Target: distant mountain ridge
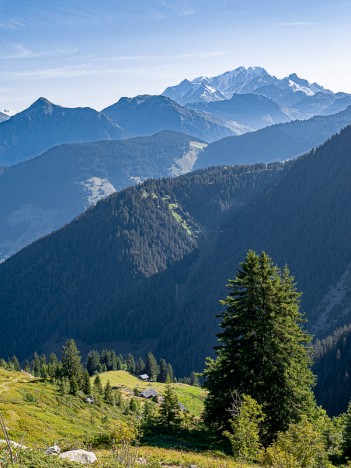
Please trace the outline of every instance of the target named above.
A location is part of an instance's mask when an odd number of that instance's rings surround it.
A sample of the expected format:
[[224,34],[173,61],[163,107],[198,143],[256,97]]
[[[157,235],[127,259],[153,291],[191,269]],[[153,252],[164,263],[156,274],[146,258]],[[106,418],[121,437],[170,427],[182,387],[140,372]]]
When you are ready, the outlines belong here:
[[123,140],[68,144],[55,146],[40,156],[19,164],[4,169],[0,177],[1,202],[0,207],[0,261],[37,239],[58,229],[101,199],[128,186],[141,182],[148,178],[156,178],[179,175],[190,171],[206,144],[196,138],[173,132],[164,131],[149,137],[140,137]]
[[48,149],[58,144],[88,141],[111,140],[125,138],[126,136],[123,130],[114,122],[104,114],[90,108],[67,108],[56,105],[44,98],[40,98],[27,109],[15,115],[0,125],[0,165],[11,165],[39,155]]
[[242,125],[227,122],[223,119],[183,107],[176,102],[164,96],[141,95],[133,98],[129,98],[123,97],[116,103],[102,110],[102,112],[120,125],[126,132],[130,136],[139,136],[150,135],[162,130],[166,129],[187,134],[204,140],[210,142],[235,134],[241,134],[251,130]]
[[220,165],[253,164],[287,160],[301,155],[324,143],[329,138],[351,124],[351,105],[345,110],[335,115],[325,116],[316,116],[307,120],[298,120],[282,124],[273,125],[260,130],[235,137],[229,137],[210,144],[204,151],[196,162],[194,169]]
[[[281,112],[286,113],[291,116],[290,120],[297,119],[306,119],[324,112],[331,113],[328,109],[335,106],[335,113],[343,110],[351,104],[351,95],[344,93],[334,93],[320,85],[301,78],[294,72],[287,77],[280,79],[270,74],[262,67],[247,67],[242,66],[214,77],[199,77],[192,80],[183,80],[179,85],[168,87],[162,94],[182,104],[196,108],[199,103],[212,103],[232,99],[234,95],[252,94],[266,97],[281,108]],[[209,105],[208,109],[209,113],[211,109]]]

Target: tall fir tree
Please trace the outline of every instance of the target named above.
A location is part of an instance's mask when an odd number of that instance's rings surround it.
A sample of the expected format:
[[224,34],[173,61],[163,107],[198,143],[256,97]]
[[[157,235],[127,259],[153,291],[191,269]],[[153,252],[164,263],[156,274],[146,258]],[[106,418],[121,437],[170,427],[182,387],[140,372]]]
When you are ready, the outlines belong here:
[[258,256],[254,251],[249,251],[235,279],[229,281],[230,294],[221,303],[226,306],[226,310],[220,314],[222,331],[218,336],[220,345],[216,347],[217,360],[209,359],[204,374],[206,379],[205,386],[208,390],[208,396],[205,403],[205,422],[216,429],[228,428],[230,394],[234,391],[251,396],[261,405],[266,416],[265,427],[267,431],[266,440],[270,440],[280,431],[286,430],[290,423],[299,421],[302,415],[309,412],[314,405],[314,400],[311,388],[314,383],[314,377],[310,369],[311,362],[308,347],[312,338],[301,329],[304,320],[299,310],[299,294],[286,266],[282,273],[265,252]]
[[180,428],[181,424],[181,418],[180,407],[177,395],[169,379],[168,379],[162,401],[160,407],[159,411],[158,422],[161,428],[167,432],[172,432]]
[[149,376],[151,381],[156,381],[159,374],[160,370],[155,357],[152,353],[153,352],[149,352],[147,355],[146,364],[146,372]]
[[82,369],[80,352],[79,351],[74,340],[72,339],[68,339],[62,349],[61,362],[61,370],[62,376],[67,377],[69,380],[74,375],[79,387],[82,379]]
[[160,382],[165,382],[167,381],[167,377],[170,378],[169,374],[168,373],[168,367],[166,362],[165,359],[161,358],[160,361],[159,367],[160,371],[159,373],[158,380]]
[[140,375],[144,373],[145,371],[145,363],[144,361],[140,356],[136,364],[136,375]]

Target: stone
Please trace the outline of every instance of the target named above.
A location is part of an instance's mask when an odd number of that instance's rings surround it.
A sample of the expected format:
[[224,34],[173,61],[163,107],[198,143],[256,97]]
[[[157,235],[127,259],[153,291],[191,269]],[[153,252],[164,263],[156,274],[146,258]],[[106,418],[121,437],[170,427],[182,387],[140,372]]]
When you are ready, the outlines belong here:
[[[10,444],[14,447],[17,448],[27,449],[27,447],[25,446],[10,440]],[[0,445],[5,444],[7,445],[7,441],[2,439],[0,439]]]
[[137,459],[136,463],[142,465],[147,465],[147,460],[145,458],[141,457]]
[[89,464],[94,463],[97,459],[96,455],[92,452],[90,452],[80,449],[76,450],[73,450],[65,452],[64,452],[58,456],[61,458],[66,459],[83,464]]
[[60,447],[56,445],[50,447],[46,450],[46,454],[51,455],[55,454],[59,454],[60,452]]

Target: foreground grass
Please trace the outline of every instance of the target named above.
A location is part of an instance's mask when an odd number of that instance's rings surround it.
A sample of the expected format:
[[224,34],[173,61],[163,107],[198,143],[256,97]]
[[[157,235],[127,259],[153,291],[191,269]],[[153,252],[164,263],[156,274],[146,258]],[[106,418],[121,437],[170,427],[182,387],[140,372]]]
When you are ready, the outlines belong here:
[[[112,386],[116,386],[133,390],[135,387],[142,391],[147,388],[155,388],[159,393],[163,394],[165,390],[165,384],[157,382],[144,382],[125,371],[111,371],[100,374],[100,376],[103,386],[109,380]],[[200,416],[203,411],[205,396],[206,398],[206,392],[204,389],[184,384],[178,383],[173,385],[177,394],[179,401],[184,404],[188,411],[196,416]]]
[[[37,451],[22,451],[20,466],[24,468],[39,467],[78,466],[69,462],[44,454],[44,450],[55,443],[59,445],[62,451],[80,448],[94,451],[98,458],[94,466],[108,468],[123,466],[135,466],[130,464],[118,464],[118,459],[106,442],[106,435],[111,433],[121,420],[128,421],[128,417],[117,408],[102,404],[101,406],[85,404],[82,398],[68,395],[63,397],[54,385],[40,380],[22,372],[9,372],[0,368],[0,409],[9,430],[10,439]],[[188,467],[195,464],[198,468],[235,468],[249,466],[235,463],[232,458],[221,453],[210,452],[205,440],[201,441],[201,435],[189,440],[173,438],[152,433],[144,439],[140,448],[129,448],[134,457],[146,459],[146,467]],[[117,385],[132,389],[138,384],[140,389],[152,386],[162,393],[166,385],[158,383],[144,383],[124,371],[106,372],[100,376],[105,384],[109,378],[112,385]],[[180,400],[191,410],[195,408],[195,413],[200,414],[205,396],[204,390],[182,384],[176,384],[175,387]],[[0,466],[11,466],[3,461],[7,455],[6,450],[0,450]],[[0,433],[0,439],[4,437]]]
[[63,448],[82,448],[82,443],[89,444],[90,440],[113,428],[114,422],[124,419],[119,410],[106,405],[98,406],[88,405],[80,398],[69,395],[61,396],[55,386],[50,383],[45,383],[22,372],[9,372],[0,368],[0,410],[8,427],[10,439],[32,447],[46,447],[58,443]]

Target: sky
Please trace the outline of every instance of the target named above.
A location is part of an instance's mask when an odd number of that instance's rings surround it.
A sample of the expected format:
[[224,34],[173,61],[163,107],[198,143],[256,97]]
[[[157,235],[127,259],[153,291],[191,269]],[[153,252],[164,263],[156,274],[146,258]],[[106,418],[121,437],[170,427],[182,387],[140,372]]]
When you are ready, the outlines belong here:
[[42,96],[57,104],[69,107],[89,106],[99,110],[115,102],[121,97],[142,94],[160,94],[168,86],[177,84],[185,78],[192,79],[198,76],[214,76],[241,66],[260,66],[279,78],[295,72],[302,77],[336,91],[351,92],[351,1],[333,0],[105,0],[0,0],[0,111],[9,110],[13,113],[20,111]]

